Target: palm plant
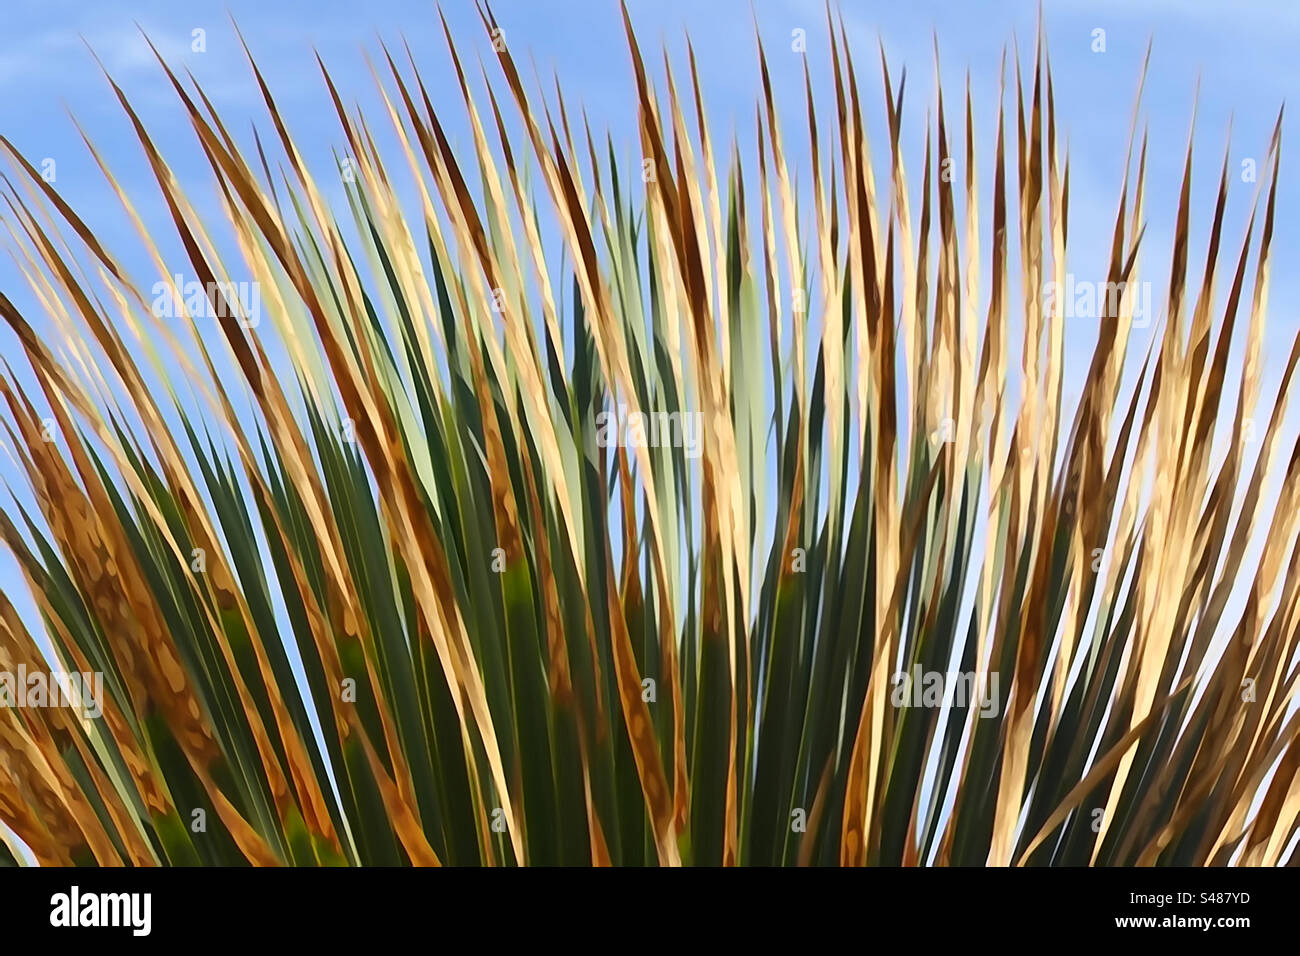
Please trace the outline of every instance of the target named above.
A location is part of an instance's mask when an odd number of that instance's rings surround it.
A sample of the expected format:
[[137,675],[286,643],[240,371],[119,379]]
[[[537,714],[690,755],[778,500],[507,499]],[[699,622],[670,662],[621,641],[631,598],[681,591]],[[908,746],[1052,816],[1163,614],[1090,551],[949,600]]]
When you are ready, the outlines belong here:
[[[643,164],[630,170],[558,101],[530,95],[495,19],[481,11],[495,63],[480,103],[447,29],[459,91],[430,90],[415,63],[385,48],[377,78],[396,150],[384,150],[320,65],[342,131],[345,204],[312,175],[250,53],[274,133],[243,151],[200,88],[160,61],[219,189],[226,221],[200,215],[123,91],[109,80],[155,175],[171,223],[148,223],[87,139],[110,189],[137,227],[176,319],[8,141],[7,235],[39,316],[0,295],[17,346],[0,381],[9,451],[26,482],[0,510],[0,530],[40,609],[40,636],[0,597],[0,668],[103,673],[102,717],[58,707],[0,709],[0,818],[42,864],[1275,864],[1291,856],[1300,810],[1296,651],[1300,597],[1298,446],[1285,461],[1278,507],[1267,500],[1298,339],[1271,410],[1255,429],[1279,146],[1276,132],[1240,252],[1220,264],[1227,167],[1220,182],[1201,278],[1190,263],[1190,142],[1161,331],[1131,363],[1147,147],[1134,122],[1114,229],[1094,347],[1078,402],[1063,402],[1065,301],[1043,292],[1066,281],[1069,180],[1044,52],[1014,77],[1010,120],[999,105],[991,184],[979,179],[969,87],[955,134],[939,96],[915,187],[904,168],[903,94],[882,54],[888,180],[876,181],[858,69],[841,21],[829,15],[833,108],[807,90],[807,143],[784,139],[760,42],[756,156],[718,156],[689,48],[689,83],[653,78],[628,22]],[[899,675],[963,673],[972,692],[932,699]],[[444,122],[463,108],[474,149],[453,150]],[[185,259],[168,262],[156,237],[174,228]],[[680,440],[648,441],[635,428],[656,422]],[[1211,454],[1216,426],[1231,430],[1224,454]],[[1263,525],[1268,539],[1253,562],[1247,546]],[[259,314],[234,289],[255,282]],[[796,150],[811,180],[791,174]]]

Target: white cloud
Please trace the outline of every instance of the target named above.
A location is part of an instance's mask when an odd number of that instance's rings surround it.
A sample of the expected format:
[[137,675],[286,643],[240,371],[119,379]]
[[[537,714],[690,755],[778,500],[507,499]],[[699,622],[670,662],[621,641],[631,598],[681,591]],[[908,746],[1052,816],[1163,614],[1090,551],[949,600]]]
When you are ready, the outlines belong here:
[[92,50],[110,74],[116,77],[157,68],[155,56],[149,45],[150,40],[168,63],[177,63],[190,52],[189,37],[175,36],[164,32],[150,33],[148,40],[134,24],[80,33],[71,30],[53,30],[25,39],[20,49],[0,50],[0,87],[47,81],[68,72],[70,63],[93,64]]

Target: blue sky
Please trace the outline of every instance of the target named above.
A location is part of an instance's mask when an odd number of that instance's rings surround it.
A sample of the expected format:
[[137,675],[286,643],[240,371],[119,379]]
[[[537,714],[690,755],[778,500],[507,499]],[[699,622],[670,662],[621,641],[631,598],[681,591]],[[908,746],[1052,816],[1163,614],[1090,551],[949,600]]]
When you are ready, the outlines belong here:
[[[102,196],[101,181],[65,113],[71,109],[131,184],[130,172],[143,175],[139,152],[80,37],[90,44],[148,119],[165,125],[178,114],[134,23],[142,25],[170,60],[191,69],[228,119],[262,118],[254,86],[228,21],[238,21],[308,152],[337,144],[337,130],[310,53],[319,50],[346,93],[370,103],[373,86],[359,50],[376,50],[376,35],[395,43],[404,34],[432,77],[450,78],[434,4],[409,0],[194,0],[180,5],[166,0],[6,0],[0,22],[0,128],[28,157],[56,159],[59,188],[92,216]],[[1201,182],[1215,174],[1230,114],[1234,114],[1234,156],[1261,154],[1278,107],[1300,83],[1293,43],[1300,10],[1287,1],[1228,5],[1218,0],[1046,0],[1044,12],[1078,193],[1097,200],[1074,204],[1080,227],[1111,214],[1138,69],[1149,36],[1156,39],[1147,103],[1152,134],[1151,209],[1160,212],[1175,190],[1195,82],[1201,77]],[[716,128],[748,130],[757,88],[753,35],[755,18],[771,52],[774,79],[789,122],[799,115],[801,58],[789,52],[790,30],[807,29],[814,80],[827,79],[823,4],[818,0],[666,0],[629,0],[632,17],[648,47],[664,38],[679,56],[684,29],[694,37]],[[878,34],[896,67],[907,64],[913,75],[912,117],[919,124],[931,91],[933,35],[938,34],[945,77],[952,84],[969,67],[987,120],[1002,48],[1016,33],[1027,57],[1038,7],[1033,0],[911,0],[905,3],[847,0],[842,7],[860,56],[868,96],[879,95],[875,51]],[[632,82],[617,4],[609,0],[500,0],[493,6],[516,51],[526,49],[548,83],[553,70],[586,107],[596,129],[608,126],[630,144]],[[449,0],[444,12],[471,55],[483,52],[481,28],[471,0]],[[188,134],[180,129],[168,153],[176,161],[188,150]],[[1107,52],[1098,55],[1090,49],[1093,28],[1107,30]],[[192,30],[206,30],[207,52],[191,52]],[[178,161],[178,176],[201,168]],[[1285,220],[1279,245],[1289,245]]]
[[[55,160],[60,193],[131,263],[136,240],[68,117],[75,114],[145,213],[163,224],[165,215],[141,152],[85,45],[92,47],[137,106],[180,180],[210,213],[219,215],[211,180],[187,124],[135,24],[145,29],[171,63],[192,71],[235,132],[246,143],[253,123],[265,134],[270,127],[230,21],[240,24],[310,164],[326,165],[342,138],[311,54],[318,50],[350,103],[379,105],[362,50],[378,56],[378,37],[398,47],[405,37],[436,95],[453,81],[434,3],[412,0],[197,0],[180,5],[166,0],[7,0],[0,24],[0,128],[31,161]],[[1193,97],[1200,83],[1195,180],[1203,209],[1212,194],[1231,121],[1233,171],[1247,158],[1262,163],[1277,109],[1300,84],[1292,40],[1300,26],[1300,9],[1287,1],[1227,5],[1217,0],[1046,0],[1043,9],[1071,171],[1070,270],[1100,278],[1123,170],[1124,149],[1140,65],[1149,39],[1156,41],[1142,116],[1151,133],[1143,273],[1160,287],[1163,282]],[[716,140],[751,143],[757,83],[754,22],[768,46],[776,94],[796,158],[803,155],[802,73],[806,56],[826,114],[832,105],[823,0],[628,0],[632,18],[647,49],[666,41],[675,63],[684,70],[684,33],[695,41]],[[986,212],[1001,51],[1018,38],[1022,59],[1030,60],[1039,6],[1034,0],[910,0],[906,3],[847,0],[842,5],[872,114],[881,114],[877,43],[883,41],[896,79],[904,66],[910,71],[906,145],[916,175],[928,109],[934,105],[933,45],[937,37],[951,123],[958,123],[959,86],[968,69],[973,83]],[[493,7],[516,54],[550,87],[556,76],[572,101],[583,105],[598,136],[608,129],[621,157],[636,151],[633,80],[615,0],[499,0]],[[1285,150],[1270,335],[1286,346],[1295,327],[1292,306],[1300,295],[1288,258],[1300,241],[1288,210],[1298,196]],[[488,49],[472,0],[449,0],[443,8],[472,71]],[[1227,216],[1230,247],[1244,225],[1254,187],[1235,181]],[[455,101],[444,113],[453,139],[470,142]],[[1073,329],[1067,344],[1082,355],[1091,349],[1091,328]],[[794,29],[807,30],[808,54],[790,52]],[[1193,220],[1193,249],[1203,248],[1207,216]],[[16,286],[11,263],[0,261],[0,288]],[[205,30],[206,52],[191,50],[194,30]],[[1092,50],[1095,29],[1106,31],[1106,52]],[[876,157],[885,154],[876,118]]]
[[[135,241],[69,119],[74,114],[148,213],[162,213],[141,152],[82,39],[94,49],[143,114],[181,181],[210,199],[213,191],[187,125],[137,29],[141,25],[173,64],[192,70],[238,135],[269,127],[229,18],[242,28],[309,161],[325,163],[342,138],[311,56],[318,49],[346,97],[364,105],[378,102],[361,49],[378,54],[377,37],[398,45],[405,36],[436,91],[452,79],[434,4],[409,0],[196,0],[181,5],[164,0],[6,0],[0,24],[0,130],[31,160],[54,159],[59,190],[104,237]],[[1261,161],[1278,107],[1300,84],[1292,41],[1300,24],[1300,9],[1286,1],[1228,5],[1214,0],[1045,0],[1044,14],[1072,168],[1071,254],[1077,272],[1101,268],[1122,172],[1124,146],[1141,60],[1149,38],[1156,40],[1143,117],[1151,130],[1145,274],[1162,279],[1194,91],[1200,81],[1196,185],[1212,191],[1231,118],[1233,169],[1249,157]],[[751,141],[756,82],[754,22],[769,46],[774,83],[790,138],[801,134],[803,57],[789,51],[791,30],[807,30],[809,65],[829,111],[829,69],[822,0],[629,0],[632,17],[647,48],[666,40],[677,64],[684,64],[684,31],[694,37],[716,138]],[[1003,48],[1018,36],[1023,58],[1030,58],[1038,7],[1034,0],[911,0],[905,3],[847,0],[842,7],[859,60],[868,104],[879,103],[878,37],[882,39],[895,73],[909,67],[909,152],[919,158],[926,108],[933,104],[933,41],[938,37],[952,123],[962,75],[971,70],[985,177],[991,156],[998,64]],[[557,75],[568,95],[583,104],[596,131],[609,129],[624,156],[635,148],[632,79],[618,6],[613,0],[500,0],[493,6],[515,51],[531,58],[545,84]],[[471,0],[449,0],[444,10],[470,64],[487,49]],[[1278,227],[1274,304],[1294,303],[1297,290],[1285,257],[1300,237],[1285,214]],[[1229,208],[1229,224],[1241,227],[1253,190],[1238,183]],[[1285,153],[1281,205],[1286,211],[1296,193]],[[448,111],[451,134],[469,142],[454,102]],[[1106,53],[1092,52],[1092,30],[1106,30]],[[195,29],[206,30],[206,53],[191,51]],[[14,285],[6,262],[0,268],[6,289]],[[1208,224],[1192,222],[1198,238]]]
[[[192,71],[236,135],[247,141],[252,122],[265,134],[271,128],[229,19],[242,29],[309,163],[322,168],[343,139],[311,53],[319,51],[348,103],[378,104],[362,49],[378,56],[378,37],[398,46],[406,37],[436,99],[453,81],[434,3],[409,0],[3,0],[0,9],[0,130],[33,164],[55,160],[56,188],[130,267],[146,275],[148,263],[68,115],[75,115],[158,232],[170,231],[140,148],[85,44],[91,46],[137,107],[180,180],[216,215],[215,193],[193,136],[135,24],[142,26],[172,64]],[[1155,45],[1142,116],[1150,131],[1144,273],[1161,297],[1194,91],[1200,83],[1194,210],[1210,203],[1231,120],[1230,169],[1234,172],[1225,244],[1234,256],[1254,189],[1237,176],[1242,160],[1255,159],[1263,173],[1265,148],[1280,105],[1300,91],[1300,6],[1288,0],[1230,4],[1220,0],[1044,0],[1043,12],[1071,165],[1071,271],[1100,278],[1123,171],[1124,147],[1142,58],[1150,38]],[[642,43],[650,52],[666,41],[676,66],[684,70],[685,32],[695,44],[715,138],[725,144],[735,129],[743,147],[750,139],[759,88],[754,39],[755,21],[767,47],[786,138],[801,147],[805,56],[827,116],[831,105],[824,4],[818,0],[627,0]],[[895,77],[909,69],[907,152],[917,170],[927,108],[932,107],[935,35],[953,124],[962,76],[971,72],[987,212],[999,60],[1017,36],[1023,60],[1031,58],[1038,8],[1036,0],[845,0],[841,5],[871,110],[881,111],[877,43],[883,42]],[[533,61],[544,85],[557,75],[571,104],[584,106],[598,136],[607,128],[621,157],[636,153],[634,87],[618,5],[612,0],[500,0],[492,5],[517,58]],[[1268,397],[1297,328],[1295,305],[1300,297],[1292,264],[1300,244],[1296,166],[1284,146],[1263,396]],[[472,0],[448,0],[443,9],[469,63],[490,53]],[[33,609],[5,556],[0,556],[0,586],[30,619]],[[22,305],[22,278],[7,256],[0,256],[0,288]],[[456,94],[447,100],[450,135],[468,145]],[[1078,369],[1092,345],[1085,328],[1068,339]],[[1197,270],[1209,222],[1193,219],[1193,257]],[[807,30],[808,53],[790,51],[794,29]],[[15,356],[13,338],[0,331],[0,356]],[[1095,29],[1105,29],[1106,52],[1092,50]],[[0,480],[14,481],[12,466],[0,455]],[[194,30],[205,30],[205,52],[192,50]],[[1135,335],[1131,348],[1143,353],[1147,343]],[[885,153],[877,125],[876,158]]]

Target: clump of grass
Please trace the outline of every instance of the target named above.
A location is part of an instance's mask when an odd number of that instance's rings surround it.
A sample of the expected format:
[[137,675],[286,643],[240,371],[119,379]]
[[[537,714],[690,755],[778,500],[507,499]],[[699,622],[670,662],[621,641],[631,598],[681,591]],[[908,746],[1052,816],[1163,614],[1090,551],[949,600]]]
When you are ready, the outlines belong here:
[[[480,103],[447,32],[460,90],[428,89],[416,65],[382,52],[382,116],[351,112],[322,65],[350,168],[344,206],[313,176],[250,55],[273,124],[251,153],[237,143],[201,91],[162,63],[220,192],[225,222],[200,215],[121,89],[112,85],[155,176],[171,222],[145,222],[103,162],[106,187],[131,215],[158,277],[191,276],[203,296],[163,286],[178,315],[162,319],[149,289],[14,148],[4,221],[36,313],[0,295],[0,311],[19,344],[0,383],[9,448],[26,483],[0,511],[0,530],[38,604],[50,652],[0,598],[0,665],[105,674],[102,717],[54,707],[0,709],[0,818],[42,863],[465,864],[1273,864],[1287,858],[1300,810],[1296,721],[1297,454],[1278,456],[1279,426],[1300,342],[1269,413],[1256,410],[1280,137],[1235,260],[1223,234],[1224,169],[1200,279],[1189,262],[1190,154],[1179,205],[1163,327],[1131,381],[1132,296],[1106,297],[1078,404],[1062,403],[1064,302],[1042,291],[1066,276],[1068,185],[1050,76],[1040,51],[999,109],[990,180],[978,177],[970,92],[952,129],[941,97],[922,154],[901,137],[904,91],[882,58],[884,103],[867,100],[842,24],[828,16],[834,102],[807,93],[807,141],[784,138],[760,44],[756,155],[725,154],[711,135],[695,69],[654,80],[628,24],[644,166],[628,170],[563,105],[530,95],[490,13],[483,11],[496,65]],[[1105,282],[1124,290],[1138,283],[1146,141],[1132,134]],[[474,149],[454,151],[442,123],[463,109]],[[669,442],[636,440],[631,415],[666,424]],[[883,108],[890,142],[868,144],[866,114]],[[1262,490],[1283,461],[1281,499],[1273,509]],[[1232,438],[1215,457],[1210,437],[1226,415]],[[184,258],[164,257],[161,230],[175,231]],[[889,180],[874,179],[871,149],[884,146]],[[1268,539],[1253,564],[1246,546],[1263,525]],[[257,324],[239,283],[257,283]],[[936,172],[948,155],[962,156],[955,179]],[[1246,585],[1245,609],[1229,614],[1231,591]],[[379,123],[397,148],[376,147]]]

